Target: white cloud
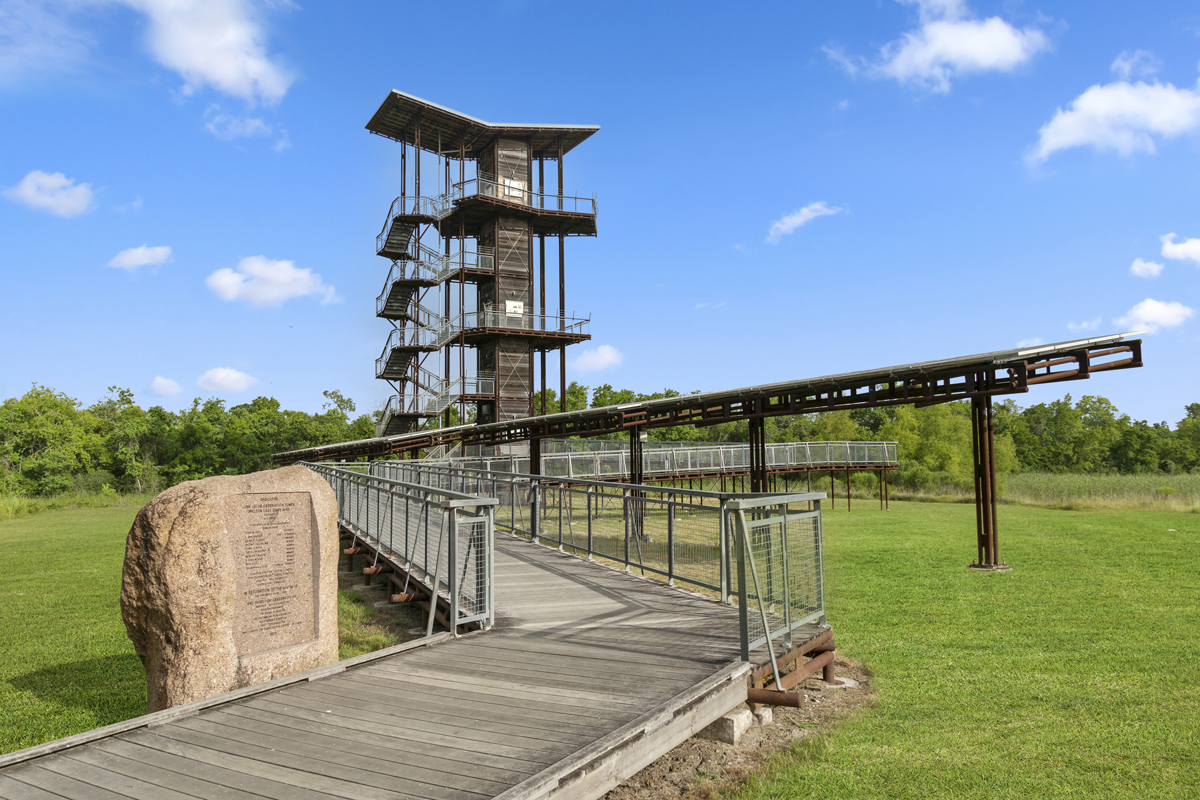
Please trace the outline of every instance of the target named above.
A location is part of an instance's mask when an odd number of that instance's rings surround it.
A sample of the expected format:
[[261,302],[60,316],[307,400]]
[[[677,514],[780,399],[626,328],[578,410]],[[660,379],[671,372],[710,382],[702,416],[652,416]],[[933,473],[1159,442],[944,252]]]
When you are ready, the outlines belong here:
[[76,185],[74,179],[69,179],[61,172],[50,174],[35,170],[29,173],[14,187],[5,189],[2,194],[11,201],[65,218],[75,217],[93,210],[95,203],[94,193],[90,184],[84,183]]
[[694,309],[717,309],[727,305],[727,301],[722,301],[718,303],[713,303],[703,302],[695,304]]
[[1137,257],[1131,264],[1130,271],[1134,276],[1146,278],[1159,276],[1164,267],[1162,263],[1147,261]]
[[1099,327],[1102,320],[1099,316],[1089,320],[1079,323],[1068,322],[1067,326],[1069,330],[1079,330],[1083,331],[1094,330]]
[[839,207],[831,207],[824,201],[815,202],[784,216],[772,224],[766,242],[772,244],[777,244],[783,236],[789,234],[812,220],[822,216],[837,214],[845,210]]
[[258,382],[258,380],[246,373],[230,368],[223,367],[209,370],[197,380],[197,387],[207,391],[230,392],[241,392]]
[[221,298],[229,301],[242,300],[256,306],[279,305],[291,298],[319,294],[322,303],[340,302],[341,298],[336,294],[335,287],[324,284],[321,276],[306,268],[299,270],[292,261],[269,259],[263,256],[254,256],[241,259],[236,269],[223,268],[211,274],[206,280],[206,285]]
[[1161,66],[1160,60],[1151,52],[1142,50],[1122,52],[1114,61],[1111,66],[1111,70],[1122,80],[1127,81],[1134,77],[1148,77],[1158,72]]
[[[146,16],[146,47],[157,62],[181,76],[185,82],[180,93],[186,96],[207,85],[224,95],[240,98],[251,104],[276,104],[284,97],[295,77],[279,58],[268,53],[264,11],[293,5],[285,0],[115,0]],[[70,68],[84,62],[95,41],[83,26],[75,24],[68,16],[106,5],[105,0],[80,0],[76,2],[31,2],[27,0],[6,0],[0,4],[0,82],[30,72]]]
[[596,349],[582,351],[572,362],[573,369],[583,372],[591,372],[603,370],[610,367],[619,366],[623,361],[623,355],[616,349],[609,345],[599,345]]
[[1132,307],[1124,316],[1114,320],[1115,324],[1131,329],[1146,329],[1156,334],[1160,328],[1178,327],[1195,314],[1194,310],[1174,301],[1168,302],[1147,299]]
[[1164,257],[1176,260],[1190,260],[1196,262],[1200,267],[1200,239],[1192,238],[1176,243],[1177,234],[1171,233],[1159,238],[1163,245],[1161,253]]
[[[1017,28],[998,17],[976,19],[962,0],[899,0],[904,3],[918,6],[920,24],[917,29],[903,33],[901,38],[886,45],[880,50],[880,60],[868,69],[871,76],[895,79],[899,82],[942,94],[950,92],[952,78],[983,72],[1011,72],[1032,60],[1038,53],[1050,49],[1050,39],[1038,28]],[[843,56],[839,63],[845,68],[851,61]],[[826,54],[834,58],[827,47]]]
[[1194,90],[1178,88],[1169,83],[1119,82],[1102,85],[1094,85],[1070,103],[1066,110],[1060,107],[1050,121],[1039,130],[1039,138],[1029,155],[1031,162],[1043,161],[1055,152],[1075,147],[1090,146],[1099,151],[1114,151],[1123,156],[1129,156],[1136,152],[1156,153],[1155,137],[1172,138],[1200,130],[1200,93]]
[[107,266],[125,269],[131,272],[142,266],[163,264],[171,258],[172,250],[170,246],[155,246],[151,247],[144,244],[141,246],[127,249],[120,252],[109,262]]
[[1016,345],[1018,348],[1038,346],[1042,344],[1043,340],[1040,338],[1029,338],[1018,341]]
[[181,388],[176,381],[160,376],[156,376],[151,384],[150,391],[157,396],[168,396],[175,395],[181,392]]
[[127,5],[145,14],[148,19],[147,42],[152,55],[159,63],[177,73],[184,79],[183,94],[188,95],[207,85],[226,95],[240,98],[250,103],[275,104],[283,98],[295,78],[278,58],[268,55],[266,44],[267,35],[259,12],[249,0],[120,0]]
[[29,73],[56,71],[77,67],[85,60],[92,41],[92,37],[82,29],[71,24],[63,13],[69,6],[25,0],[7,0],[0,4],[0,83],[12,83]]
[[232,115],[222,112],[219,106],[213,104],[206,112],[205,116],[206,120],[205,129],[217,138],[227,141],[239,138],[262,136],[270,136],[274,130],[261,117],[245,117]]

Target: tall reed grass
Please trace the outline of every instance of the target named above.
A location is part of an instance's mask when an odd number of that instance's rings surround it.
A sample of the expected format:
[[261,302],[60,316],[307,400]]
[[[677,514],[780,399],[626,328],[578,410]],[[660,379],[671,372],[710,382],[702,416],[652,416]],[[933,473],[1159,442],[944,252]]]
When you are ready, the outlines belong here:
[[138,507],[149,502],[155,495],[150,493],[136,493],[122,494],[114,492],[88,493],[78,493],[70,492],[44,497],[29,497],[20,495],[0,494],[0,520],[29,516],[45,510],[77,508]]

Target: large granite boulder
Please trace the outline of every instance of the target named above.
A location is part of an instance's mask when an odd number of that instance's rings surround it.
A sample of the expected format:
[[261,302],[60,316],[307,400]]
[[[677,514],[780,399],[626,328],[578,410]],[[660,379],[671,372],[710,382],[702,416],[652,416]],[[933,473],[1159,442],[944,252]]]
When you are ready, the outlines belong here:
[[292,466],[241,476],[217,477],[182,483],[158,495],[140,511],[128,535],[121,593],[122,617],[147,674],[149,713],[337,661],[338,654],[337,595],[338,532],[336,496],[324,479],[303,466]]

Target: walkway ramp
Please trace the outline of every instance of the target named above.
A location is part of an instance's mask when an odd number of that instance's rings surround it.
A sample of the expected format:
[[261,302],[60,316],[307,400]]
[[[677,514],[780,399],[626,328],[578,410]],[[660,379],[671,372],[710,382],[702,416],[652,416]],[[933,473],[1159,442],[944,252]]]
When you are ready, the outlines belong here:
[[740,660],[737,611],[725,605],[499,533],[495,552],[497,627],[489,631],[408,645],[0,757],[0,797],[17,799],[196,798],[419,798],[453,800],[597,797],[746,699],[750,665]]

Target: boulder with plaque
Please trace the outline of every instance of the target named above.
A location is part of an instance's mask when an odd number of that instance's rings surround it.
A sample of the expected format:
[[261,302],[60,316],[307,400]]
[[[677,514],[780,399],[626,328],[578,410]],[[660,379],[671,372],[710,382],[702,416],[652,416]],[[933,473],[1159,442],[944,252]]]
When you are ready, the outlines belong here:
[[334,662],[338,657],[337,598],[338,527],[336,497],[326,481],[303,466],[293,466],[241,476],[223,476],[182,483],[160,494],[140,511],[127,537],[121,594],[122,614],[128,634],[147,672],[149,713]]

